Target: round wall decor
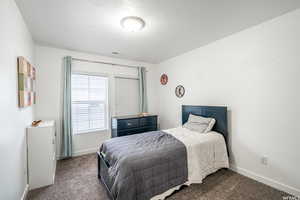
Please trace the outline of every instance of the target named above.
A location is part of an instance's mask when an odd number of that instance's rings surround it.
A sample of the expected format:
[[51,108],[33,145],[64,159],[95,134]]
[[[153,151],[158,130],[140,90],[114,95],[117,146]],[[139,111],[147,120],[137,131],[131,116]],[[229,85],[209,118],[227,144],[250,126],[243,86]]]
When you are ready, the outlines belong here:
[[166,74],[162,74],[160,80],[160,81],[162,85],[166,85],[168,81],[168,76]]
[[175,90],[175,93],[178,98],[179,98],[183,97],[185,93],[185,89],[182,85],[178,85]]

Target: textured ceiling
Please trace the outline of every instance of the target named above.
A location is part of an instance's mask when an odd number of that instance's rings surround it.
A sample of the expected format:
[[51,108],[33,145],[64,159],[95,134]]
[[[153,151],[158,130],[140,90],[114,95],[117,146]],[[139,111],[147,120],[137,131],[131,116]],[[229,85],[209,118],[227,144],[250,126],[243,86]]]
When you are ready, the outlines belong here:
[[[300,7],[300,0],[16,0],[35,41],[42,44],[74,50],[147,62],[152,63],[157,63],[191,50],[270,19],[296,9]],[[146,21],[146,27],[140,32],[133,33],[125,32],[120,26],[120,18],[129,15],[133,15],[141,17]],[[119,52],[119,55],[112,55],[111,52]]]

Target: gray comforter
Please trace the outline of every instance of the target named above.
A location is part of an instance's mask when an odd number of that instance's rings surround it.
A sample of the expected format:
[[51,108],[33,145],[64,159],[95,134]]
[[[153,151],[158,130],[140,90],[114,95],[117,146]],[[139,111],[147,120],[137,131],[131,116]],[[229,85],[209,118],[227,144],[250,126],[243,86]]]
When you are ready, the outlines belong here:
[[182,184],[187,181],[188,174],[187,161],[187,152],[184,144],[171,135],[160,131],[156,131],[122,137],[114,138],[107,141],[101,146],[100,151],[105,156],[105,160],[110,166],[108,172],[109,179],[107,185],[115,200],[142,200],[149,199],[154,196],[162,193],[173,187]]

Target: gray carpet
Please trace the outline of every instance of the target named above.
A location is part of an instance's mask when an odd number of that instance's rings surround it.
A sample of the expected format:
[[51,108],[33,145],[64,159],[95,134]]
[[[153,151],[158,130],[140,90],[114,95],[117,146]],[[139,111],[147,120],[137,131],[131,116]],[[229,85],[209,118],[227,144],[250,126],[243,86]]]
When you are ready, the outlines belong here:
[[[98,182],[97,175],[96,154],[91,154],[66,160],[59,161],[57,167],[55,183],[54,185],[45,187],[30,191],[27,197],[28,200],[109,200],[104,187]],[[282,200],[287,194],[243,176],[228,170],[223,169],[214,174],[209,176],[205,179],[203,184],[195,184],[188,187],[184,187],[167,198],[167,200],[249,200]]]

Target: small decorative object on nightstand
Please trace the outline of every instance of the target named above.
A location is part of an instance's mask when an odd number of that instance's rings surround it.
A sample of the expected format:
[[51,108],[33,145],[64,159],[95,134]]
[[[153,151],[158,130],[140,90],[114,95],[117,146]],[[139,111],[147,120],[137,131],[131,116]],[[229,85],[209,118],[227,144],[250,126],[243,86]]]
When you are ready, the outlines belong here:
[[157,129],[157,115],[152,115],[147,113],[143,113],[139,115],[121,116],[112,117],[111,127],[112,131],[112,137],[117,137],[124,136],[141,133],[151,131],[156,131]]
[[33,127],[37,127],[42,121],[43,120],[36,120],[38,121],[33,121],[32,124]]

